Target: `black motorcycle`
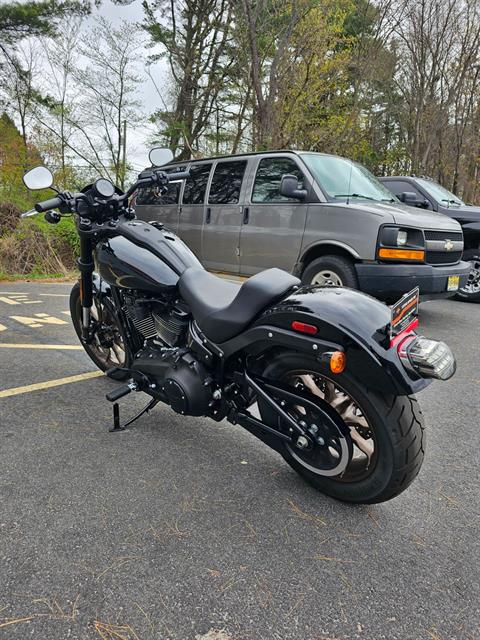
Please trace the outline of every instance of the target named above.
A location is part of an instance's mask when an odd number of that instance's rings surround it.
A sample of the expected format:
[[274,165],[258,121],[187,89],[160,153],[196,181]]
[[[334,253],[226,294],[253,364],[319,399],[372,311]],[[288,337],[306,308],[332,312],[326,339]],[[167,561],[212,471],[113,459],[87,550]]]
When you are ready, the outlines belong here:
[[[265,270],[240,285],[210,274],[181,240],[161,224],[138,221],[128,201],[139,187],[152,186],[162,191],[169,181],[189,180],[189,172],[164,172],[160,167],[173,159],[167,150],[154,149],[150,155],[152,165],[125,194],[104,178],[84,188],[81,193],[58,192],[55,198],[34,205],[36,212],[46,212],[46,221],[57,224],[63,215],[73,213],[80,238],[79,283],[73,287],[70,299],[71,317],[80,341],[95,364],[113,379],[127,381],[106,396],[114,405],[114,431],[122,429],[161,402],[183,415],[204,416],[242,426],[276,451],[315,488],[338,499],[358,503],[383,502],[401,493],[418,474],[424,457],[425,437],[422,413],[413,394],[425,388],[433,378],[449,379],[455,371],[455,359],[446,344],[417,336],[418,289],[405,296],[393,308],[357,291],[336,287],[300,286],[300,280],[277,268]],[[117,400],[135,390],[151,396],[146,408],[124,425],[120,425]],[[23,177],[29,189],[52,188],[52,174],[44,167],[34,168]]]

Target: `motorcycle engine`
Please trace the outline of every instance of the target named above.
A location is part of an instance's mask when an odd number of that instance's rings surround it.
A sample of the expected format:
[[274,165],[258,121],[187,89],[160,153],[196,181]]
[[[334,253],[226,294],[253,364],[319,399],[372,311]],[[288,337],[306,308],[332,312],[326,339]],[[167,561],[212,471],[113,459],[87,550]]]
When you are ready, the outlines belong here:
[[184,415],[198,416],[207,415],[213,392],[212,379],[204,365],[200,362],[194,353],[187,348],[163,348],[148,340],[146,345],[136,354],[132,367],[146,375],[151,381],[155,381],[156,388],[168,398],[168,402],[173,410]]
[[184,338],[188,329],[189,319],[189,314],[178,306],[170,304],[154,299],[139,298],[134,296],[124,295],[126,306],[126,313],[138,331],[144,339],[158,338],[165,344],[172,347],[182,344]]

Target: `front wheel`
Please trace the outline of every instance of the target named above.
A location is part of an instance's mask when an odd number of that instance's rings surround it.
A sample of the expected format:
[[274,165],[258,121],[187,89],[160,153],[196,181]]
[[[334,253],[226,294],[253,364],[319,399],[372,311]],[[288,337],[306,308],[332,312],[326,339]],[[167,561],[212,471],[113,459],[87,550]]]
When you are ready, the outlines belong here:
[[[80,287],[78,283],[73,288],[70,295],[70,311],[73,324],[78,337],[87,354],[99,369],[103,371],[116,367],[125,368],[130,367],[130,359],[124,343],[123,335],[118,320],[113,301],[105,296],[100,297],[98,292],[94,294],[91,312],[93,331],[93,338],[91,342],[85,343],[82,338],[82,309],[80,297]],[[129,373],[116,373],[115,379],[120,380],[129,378]]]
[[471,263],[471,269],[467,281],[463,288],[459,289],[455,297],[458,300],[466,302],[480,302],[480,250],[478,249],[468,251],[464,252],[462,259]]
[[[361,382],[345,372],[338,375],[332,374],[327,366],[315,359],[294,353],[283,353],[275,357],[267,366],[262,375],[270,380],[280,382],[324,400],[335,410],[345,426],[345,442],[328,431],[322,423],[321,413],[317,416],[297,404],[286,408],[290,414],[307,428],[315,444],[312,450],[302,450],[289,443],[284,444],[281,452],[286,462],[309,483],[322,492],[342,501],[357,503],[377,503],[391,499],[405,490],[417,475],[423,462],[425,446],[425,435],[422,413],[414,396],[392,396],[370,390]],[[259,399],[258,406],[263,421],[274,428],[289,432],[282,420],[266,403]],[[348,464],[342,464],[341,458],[348,454]],[[340,475],[333,473],[336,467],[343,469]]]
[[310,262],[305,268],[302,275],[302,284],[309,285],[348,287],[354,289],[358,289],[358,281],[354,265],[350,260],[342,256],[336,255],[325,255]]

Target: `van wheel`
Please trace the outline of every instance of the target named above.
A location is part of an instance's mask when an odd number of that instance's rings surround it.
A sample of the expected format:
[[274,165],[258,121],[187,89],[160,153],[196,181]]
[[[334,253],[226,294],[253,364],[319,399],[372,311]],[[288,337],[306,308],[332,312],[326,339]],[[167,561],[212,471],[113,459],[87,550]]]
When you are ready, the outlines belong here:
[[455,297],[458,300],[466,302],[480,302],[480,249],[474,249],[469,251],[465,251],[462,257],[462,260],[469,261],[471,265],[471,271],[467,281],[463,288],[459,289]]
[[358,282],[355,269],[353,263],[343,256],[331,255],[325,255],[310,262],[306,267],[302,275],[302,284],[326,286],[343,286],[358,290]]

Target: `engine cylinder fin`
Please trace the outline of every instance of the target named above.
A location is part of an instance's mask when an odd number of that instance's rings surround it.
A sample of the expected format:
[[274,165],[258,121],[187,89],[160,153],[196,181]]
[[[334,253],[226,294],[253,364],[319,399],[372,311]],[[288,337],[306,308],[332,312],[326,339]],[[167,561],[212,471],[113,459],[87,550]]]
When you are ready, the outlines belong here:
[[131,307],[127,307],[127,313],[134,325],[138,332],[145,338],[152,338],[156,337],[157,333],[154,320],[151,314],[146,315],[142,318],[131,309]]

